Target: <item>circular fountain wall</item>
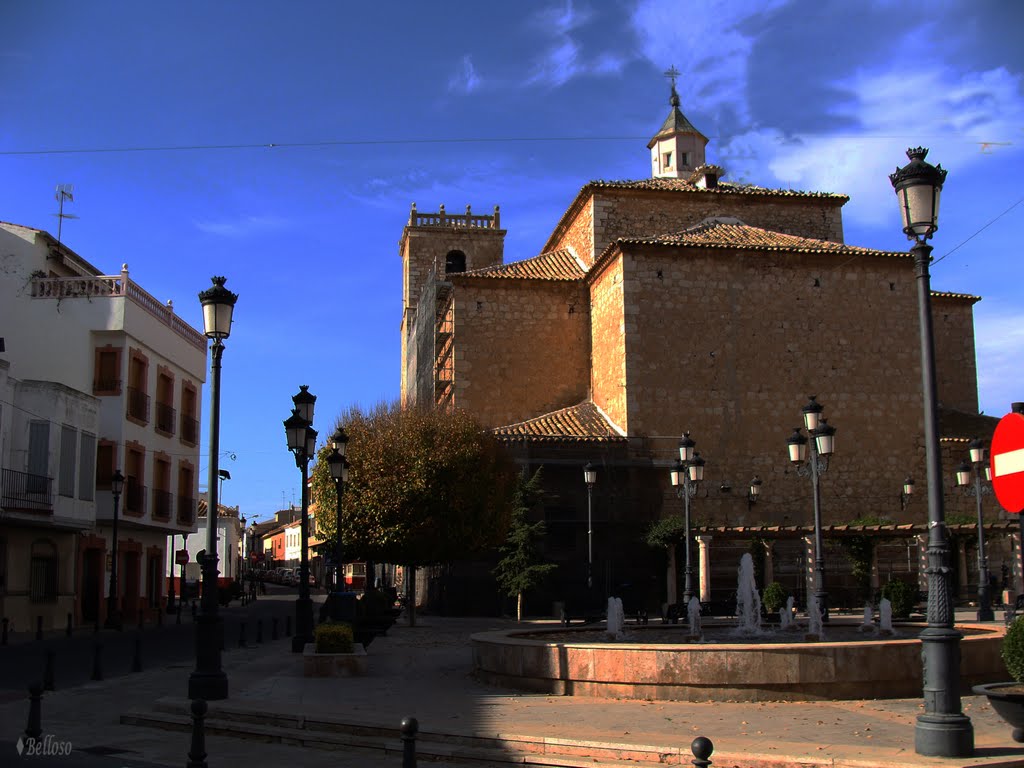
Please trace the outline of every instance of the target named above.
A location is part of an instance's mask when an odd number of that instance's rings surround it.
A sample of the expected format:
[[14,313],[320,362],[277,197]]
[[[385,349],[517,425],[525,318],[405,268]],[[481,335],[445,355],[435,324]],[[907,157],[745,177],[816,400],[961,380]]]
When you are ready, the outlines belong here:
[[[897,624],[895,637],[843,642],[830,642],[827,636],[842,626],[836,621],[829,625],[824,642],[789,642],[781,631],[774,638],[758,637],[756,643],[728,636],[730,626],[704,625],[705,636],[717,637],[716,642],[686,642],[687,627],[678,627],[679,642],[645,642],[645,633],[673,631],[666,627],[630,627],[625,642],[608,642],[604,629],[571,629],[487,632],[471,636],[475,674],[487,682],[515,689],[555,694],[659,700],[709,701],[828,700],[918,697],[922,691],[921,641],[916,638],[925,625]],[[999,652],[1003,629],[992,625],[958,625],[965,636],[960,643],[962,688],[1007,677]],[[856,633],[856,622],[846,628]]]

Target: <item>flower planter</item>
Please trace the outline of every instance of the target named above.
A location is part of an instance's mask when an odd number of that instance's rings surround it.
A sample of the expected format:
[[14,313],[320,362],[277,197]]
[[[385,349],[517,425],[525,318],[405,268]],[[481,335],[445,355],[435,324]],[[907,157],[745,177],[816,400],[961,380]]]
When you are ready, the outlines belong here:
[[303,673],[305,677],[339,677],[360,676],[366,674],[368,661],[367,653],[363,646],[356,644],[352,653],[316,653],[315,645],[311,643],[306,645],[303,651]]
[[1014,682],[1006,682],[973,686],[972,691],[977,694],[986,696],[994,711],[1000,715],[1013,729],[1012,736],[1015,741],[1024,743],[1024,685]]

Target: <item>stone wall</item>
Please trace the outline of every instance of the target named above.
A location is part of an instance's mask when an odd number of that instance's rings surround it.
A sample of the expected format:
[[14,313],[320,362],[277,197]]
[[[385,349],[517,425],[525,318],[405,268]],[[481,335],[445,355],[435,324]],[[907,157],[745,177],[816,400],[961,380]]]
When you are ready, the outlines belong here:
[[502,264],[505,230],[448,226],[406,226],[400,244],[400,255],[403,260],[403,308],[416,306],[419,293],[432,270],[443,276],[446,256],[452,250],[462,251],[466,256],[466,269],[471,270]]
[[624,264],[620,255],[605,266],[590,285],[592,361],[590,370],[592,398],[596,405],[603,410],[616,425],[629,432],[627,404],[626,334],[623,295]]
[[581,282],[451,277],[454,289],[455,343],[454,383],[456,407],[468,410],[486,427],[496,427],[518,422],[580,402],[587,397],[590,348],[588,332],[588,308]]
[[593,232],[593,197],[584,202],[581,208],[570,222],[568,227],[558,240],[550,244],[549,250],[557,250],[563,248],[571,248],[588,266],[592,266],[595,256],[595,246]]
[[935,352],[937,376],[938,401],[946,407],[972,413],[977,411],[978,404],[977,374],[973,316],[973,298],[953,296],[933,296],[931,303],[935,342]]

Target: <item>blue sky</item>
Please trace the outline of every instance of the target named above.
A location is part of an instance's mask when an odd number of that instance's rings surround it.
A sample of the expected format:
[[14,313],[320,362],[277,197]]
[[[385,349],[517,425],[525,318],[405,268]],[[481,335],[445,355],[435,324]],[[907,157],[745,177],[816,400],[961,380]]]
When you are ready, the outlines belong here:
[[0,219],[56,232],[54,186],[75,184],[74,221],[65,223],[63,240],[108,275],[128,263],[133,279],[201,328],[198,294],[219,273],[240,296],[224,360],[222,465],[233,473],[222,500],[262,518],[299,497],[299,473],[285,447],[282,423],[300,383],[319,396],[316,424],[324,437],[344,406],[398,397],[402,268],[396,246],[413,201],[422,211],[502,208],[507,261],[534,256],[579,188],[589,180],[643,178],[650,168],[646,142],[668,114],[666,68],[677,66],[683,111],[711,140],[708,159],[724,166],[731,181],[850,194],[844,213],[846,242],[883,249],[906,248],[887,174],[906,162],[904,150],[921,144],[949,171],[935,245],[934,289],[981,294],[975,311],[982,410],[1000,416],[1024,396],[1020,350],[1024,344],[1018,241],[1024,220],[1024,101],[1022,97],[1024,4],[991,0],[952,2],[786,0],[465,3],[243,2],[100,2],[8,0],[0,3]]

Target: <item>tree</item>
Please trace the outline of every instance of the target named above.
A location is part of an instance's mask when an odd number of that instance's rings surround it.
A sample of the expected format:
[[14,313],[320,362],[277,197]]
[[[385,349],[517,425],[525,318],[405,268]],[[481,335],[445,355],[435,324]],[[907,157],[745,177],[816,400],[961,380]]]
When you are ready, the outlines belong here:
[[678,578],[676,556],[676,546],[685,540],[685,520],[684,516],[676,514],[661,518],[652,523],[643,540],[649,547],[666,550],[668,556],[666,601],[671,605],[678,603]]
[[[505,537],[511,515],[516,469],[501,445],[467,413],[426,408],[403,409],[395,402],[379,404],[367,412],[355,406],[341,415],[337,422],[348,434],[349,479],[344,488],[341,521],[341,535],[346,560],[372,560],[418,566],[461,560],[496,547]],[[333,545],[335,538],[336,489],[325,458],[332,452],[329,444],[320,450],[312,474],[312,503],[317,513],[317,527],[323,537]]]
[[507,539],[499,551],[504,555],[492,572],[496,577],[500,587],[505,590],[507,595],[517,597],[516,609],[517,621],[522,621],[523,594],[540,584],[548,573],[557,568],[557,564],[543,563],[540,552],[540,542],[545,534],[545,523],[541,521],[530,523],[527,518],[530,509],[535,503],[539,495],[541,470],[539,468],[528,481],[521,477],[516,486],[510,527]]

